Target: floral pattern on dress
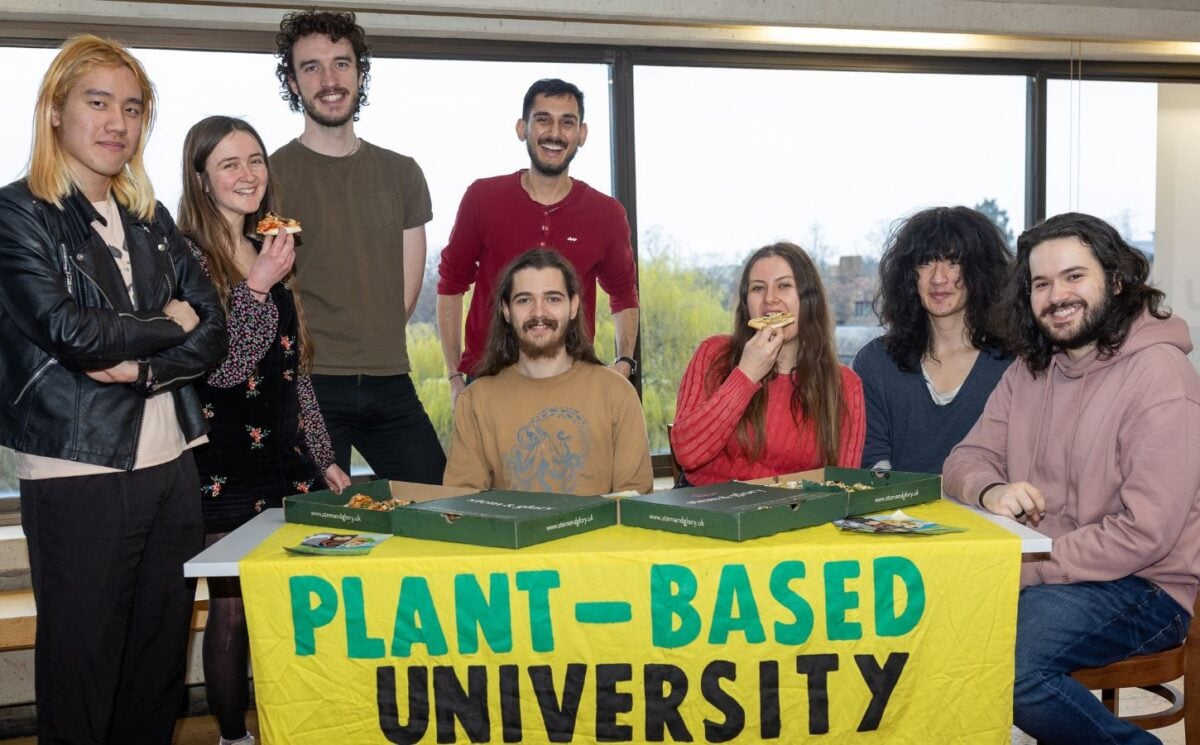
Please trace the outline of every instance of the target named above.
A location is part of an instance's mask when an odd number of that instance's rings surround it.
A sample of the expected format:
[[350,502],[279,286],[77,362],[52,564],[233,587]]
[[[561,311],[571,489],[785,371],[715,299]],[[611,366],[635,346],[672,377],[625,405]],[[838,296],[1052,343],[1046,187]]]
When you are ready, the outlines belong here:
[[250,445],[251,449],[263,449],[265,438],[270,435],[271,430],[263,427],[255,427],[247,424],[245,428],[252,441]]
[[227,477],[219,475],[214,475],[209,478],[211,483],[202,487],[202,493],[210,498],[214,498],[220,495],[222,485],[226,483]]

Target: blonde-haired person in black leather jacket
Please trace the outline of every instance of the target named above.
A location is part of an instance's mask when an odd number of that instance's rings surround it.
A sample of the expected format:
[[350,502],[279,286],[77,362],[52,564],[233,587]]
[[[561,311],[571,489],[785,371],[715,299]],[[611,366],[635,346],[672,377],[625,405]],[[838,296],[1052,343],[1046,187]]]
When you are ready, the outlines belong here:
[[155,200],[141,161],[154,109],[154,92],[139,62],[118,44],[89,35],[68,39],[44,76],[35,113],[35,136],[28,177],[0,190],[0,443],[17,451],[23,522],[38,613],[35,670],[39,738],[44,742],[101,743],[169,743],[181,700],[194,587],[184,579],[181,565],[201,547],[202,529],[196,472],[188,447],[202,441],[207,425],[189,383],[225,356],[227,342],[224,317],[217,295],[180,237],[168,212]]

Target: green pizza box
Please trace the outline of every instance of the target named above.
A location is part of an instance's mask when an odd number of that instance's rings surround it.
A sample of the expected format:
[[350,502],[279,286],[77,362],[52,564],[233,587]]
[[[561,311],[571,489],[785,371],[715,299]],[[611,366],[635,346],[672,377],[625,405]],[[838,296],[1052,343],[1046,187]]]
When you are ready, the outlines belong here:
[[621,499],[621,524],[626,525],[738,541],[742,541],[794,529],[816,525],[846,517],[846,492],[835,488],[803,488],[788,489],[744,482],[727,482],[711,485],[676,489]]
[[395,481],[375,480],[349,486],[340,494],[327,490],[292,495],[284,499],[285,518],[287,522],[342,529],[346,531],[397,534],[396,526],[401,517],[400,508],[390,511],[377,511],[360,508],[352,508],[345,506],[354,495],[366,495],[379,502],[392,498],[420,502],[465,494],[463,488]]
[[617,504],[615,500],[602,497],[585,497],[563,494],[492,490],[461,496],[418,503],[399,509],[401,519],[396,523],[397,535],[413,538],[453,542],[504,548],[520,548],[574,535],[617,524]]
[[847,511],[845,516],[852,516],[892,511],[899,508],[938,500],[941,496],[941,476],[936,474],[827,467],[822,469],[761,479],[756,482],[788,489],[798,488],[824,490],[830,488],[824,482],[837,481],[844,485],[847,496]]

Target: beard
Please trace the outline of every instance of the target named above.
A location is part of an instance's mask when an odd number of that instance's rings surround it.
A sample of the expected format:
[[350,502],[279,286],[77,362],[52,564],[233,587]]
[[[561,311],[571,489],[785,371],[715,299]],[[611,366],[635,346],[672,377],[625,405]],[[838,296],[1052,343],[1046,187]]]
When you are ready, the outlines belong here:
[[[346,89],[341,87],[321,89],[312,100],[301,95],[300,99],[303,110],[313,121],[325,127],[334,128],[342,126],[353,119],[359,110],[360,104],[357,98],[357,91],[352,93]],[[326,115],[317,109],[315,99],[330,92],[342,93],[355,98],[354,106],[349,109],[346,113],[335,116]]]
[[547,176],[557,176],[566,172],[578,151],[577,147],[573,150],[568,150],[560,163],[547,163],[539,158],[537,152],[538,144],[544,143],[562,145],[564,149],[568,147],[567,143],[561,140],[549,138],[544,138],[538,143],[527,139],[526,144],[532,167],[541,174]]
[[[518,346],[521,354],[528,359],[546,359],[556,357],[566,347],[566,329],[560,329],[558,323],[555,319],[547,317],[529,318],[523,325],[521,330],[513,329],[517,337]],[[533,326],[543,324],[552,331],[560,331],[542,342],[535,342],[523,333]]]
[[[1052,305],[1043,310],[1038,319],[1038,324],[1045,336],[1056,346],[1066,350],[1078,349],[1093,343],[1099,339],[1112,296],[1111,292],[1106,286],[1106,292],[1098,305],[1094,306],[1082,300]],[[1073,330],[1055,331],[1048,320],[1054,312],[1077,302],[1083,305],[1082,317],[1079,323]]]

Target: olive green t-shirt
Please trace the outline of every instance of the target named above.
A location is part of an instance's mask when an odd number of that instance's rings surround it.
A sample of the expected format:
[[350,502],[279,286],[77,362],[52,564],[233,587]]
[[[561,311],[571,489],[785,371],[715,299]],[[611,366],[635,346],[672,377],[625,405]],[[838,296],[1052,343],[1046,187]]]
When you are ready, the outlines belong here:
[[426,224],[432,217],[430,194],[422,171],[414,159],[363,141],[356,153],[339,158],[316,153],[294,139],[270,156],[271,185],[277,190],[282,215],[299,220],[303,228],[296,246],[296,272],[314,349],[314,373],[330,375],[393,375],[409,373],[405,331],[403,230]]

